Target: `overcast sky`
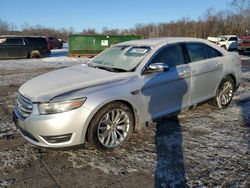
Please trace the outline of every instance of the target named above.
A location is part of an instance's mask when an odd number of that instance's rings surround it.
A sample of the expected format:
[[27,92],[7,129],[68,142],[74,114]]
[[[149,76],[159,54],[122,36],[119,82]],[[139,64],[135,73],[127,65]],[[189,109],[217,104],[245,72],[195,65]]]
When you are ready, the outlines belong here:
[[20,29],[22,24],[27,23],[32,26],[39,24],[47,27],[58,28],[67,27],[65,28],[73,27],[75,31],[79,32],[87,28],[94,28],[98,31],[101,31],[103,27],[112,28],[119,28],[121,29],[133,27],[136,23],[154,23],[174,21],[188,16],[191,19],[196,19],[200,16],[203,16],[208,8],[214,8],[216,11],[231,8],[227,5],[233,0],[125,0],[48,0],[0,0],[0,19],[16,25]]

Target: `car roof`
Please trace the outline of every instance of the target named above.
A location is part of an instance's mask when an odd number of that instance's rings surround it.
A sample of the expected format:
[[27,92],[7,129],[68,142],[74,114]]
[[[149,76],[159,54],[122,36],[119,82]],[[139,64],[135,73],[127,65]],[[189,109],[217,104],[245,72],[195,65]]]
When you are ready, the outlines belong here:
[[238,37],[235,35],[221,35],[218,37]]
[[223,55],[226,51],[217,45],[216,44],[204,39],[187,37],[162,37],[160,38],[153,38],[137,40],[133,40],[125,42],[119,43],[113,46],[147,46],[153,48],[160,48],[168,44],[174,43],[189,42],[197,42],[205,44],[216,49],[222,53]]
[[206,40],[197,38],[183,37],[163,37],[159,38],[153,38],[137,40],[133,40],[120,43],[115,46],[123,45],[140,46],[153,46],[151,47],[157,46],[163,44],[173,43],[180,42],[206,42]]
[[43,36],[30,36],[16,35],[0,35],[0,38],[46,38]]
[[24,36],[16,35],[0,35],[1,38],[5,38],[18,37],[22,37]]

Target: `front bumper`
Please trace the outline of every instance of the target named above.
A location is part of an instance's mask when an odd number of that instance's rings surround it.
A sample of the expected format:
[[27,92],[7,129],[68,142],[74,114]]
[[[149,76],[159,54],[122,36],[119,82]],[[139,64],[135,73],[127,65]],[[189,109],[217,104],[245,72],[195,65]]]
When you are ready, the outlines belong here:
[[85,139],[85,135],[89,122],[89,118],[91,111],[83,107],[70,111],[56,114],[46,115],[41,115],[38,113],[36,113],[37,108],[34,109],[30,116],[24,119],[18,115],[16,107],[14,108],[13,115],[13,120],[19,132],[23,137],[25,139],[29,142],[35,145],[43,147],[57,148],[64,147],[68,147],[84,143]]

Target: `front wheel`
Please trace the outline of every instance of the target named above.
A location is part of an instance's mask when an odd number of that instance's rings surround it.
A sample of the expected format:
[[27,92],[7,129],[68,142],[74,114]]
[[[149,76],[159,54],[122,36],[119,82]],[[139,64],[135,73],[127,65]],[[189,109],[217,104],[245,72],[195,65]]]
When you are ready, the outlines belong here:
[[230,103],[233,97],[235,85],[234,82],[231,77],[227,77],[223,79],[218,88],[214,101],[215,105],[221,109],[226,108]]
[[98,149],[113,149],[119,146],[125,142],[131,135],[133,131],[134,125],[134,117],[132,112],[130,108],[124,104],[119,102],[114,102],[116,103],[111,103],[105,106],[100,110],[99,110],[93,118],[89,126],[87,135],[88,141],[91,145]]

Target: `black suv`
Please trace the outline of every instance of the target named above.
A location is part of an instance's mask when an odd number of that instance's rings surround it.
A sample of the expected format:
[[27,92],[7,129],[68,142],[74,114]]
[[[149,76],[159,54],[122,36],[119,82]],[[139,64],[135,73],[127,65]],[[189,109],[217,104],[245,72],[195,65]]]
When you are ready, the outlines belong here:
[[23,58],[38,57],[42,57],[47,56],[50,54],[50,50],[48,49],[48,45],[47,41],[45,37],[36,37],[16,36],[0,36],[0,59],[15,58]]

